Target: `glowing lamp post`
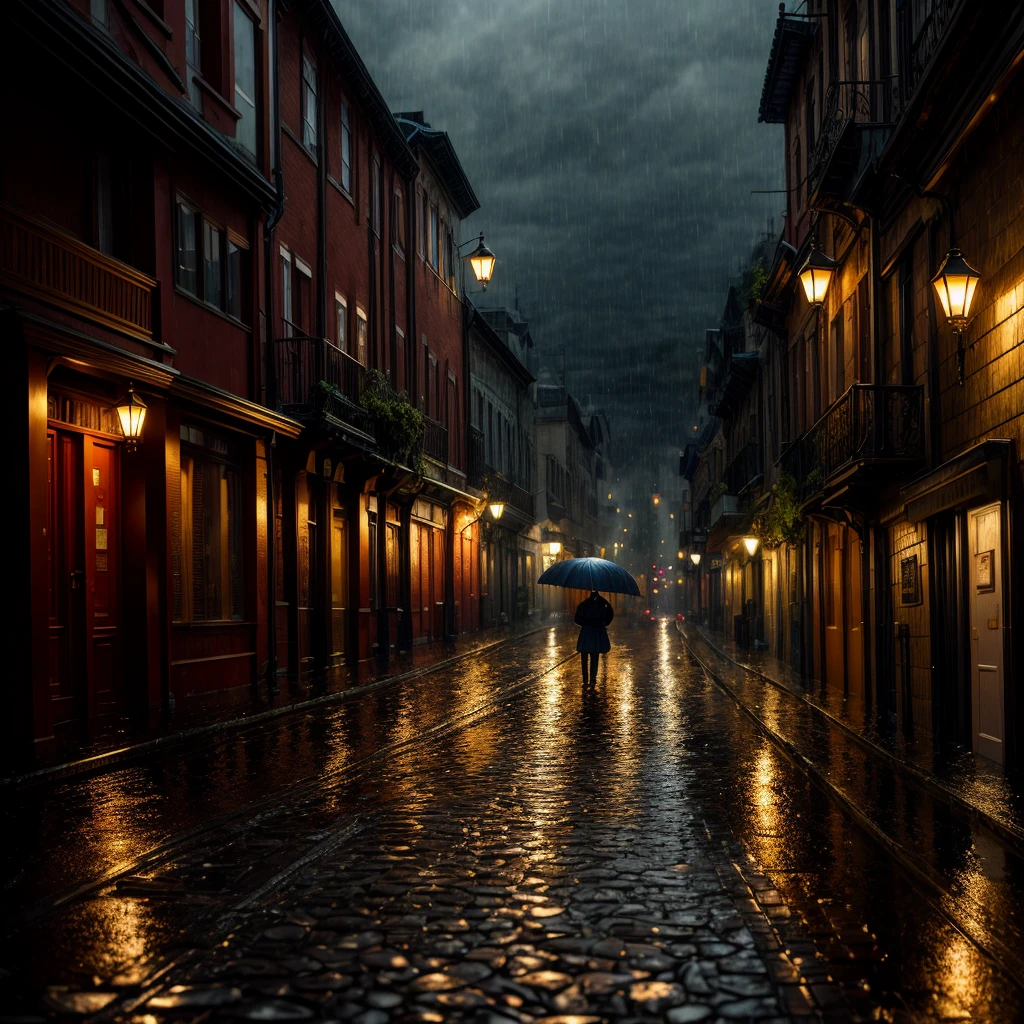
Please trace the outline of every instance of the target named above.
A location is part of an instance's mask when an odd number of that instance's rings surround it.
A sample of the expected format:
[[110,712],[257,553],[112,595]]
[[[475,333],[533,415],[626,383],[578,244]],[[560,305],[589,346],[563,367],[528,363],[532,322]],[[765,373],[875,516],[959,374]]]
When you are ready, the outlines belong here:
[[970,323],[970,312],[975,292],[981,275],[967,263],[960,249],[955,246],[948,251],[938,272],[932,281],[945,316],[957,337],[958,382],[962,387],[965,382],[965,350],[962,337],[963,331]]
[[837,263],[814,245],[811,249],[798,274],[809,304],[819,307],[823,303],[828,289],[837,269]]
[[135,393],[130,382],[127,394],[117,403],[116,408],[122,431],[126,441],[126,451],[132,452],[136,450],[138,442],[141,438],[147,411],[147,406]]
[[484,235],[481,231],[479,235],[477,248],[466,257],[469,261],[473,273],[477,281],[481,286],[481,290],[485,291],[491,279],[496,259],[495,254],[484,244]]

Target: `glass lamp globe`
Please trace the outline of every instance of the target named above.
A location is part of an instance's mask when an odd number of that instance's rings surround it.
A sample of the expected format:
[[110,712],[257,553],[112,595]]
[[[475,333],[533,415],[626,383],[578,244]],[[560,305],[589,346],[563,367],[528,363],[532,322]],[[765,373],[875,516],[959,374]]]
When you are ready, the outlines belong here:
[[496,259],[495,254],[484,244],[484,236],[481,231],[477,248],[466,257],[470,262],[471,268],[476,279],[484,291],[491,280]]
[[938,272],[932,281],[947,321],[957,330],[962,330],[970,321],[970,311],[976,289],[981,275],[969,265],[957,247],[949,250]]
[[816,305],[822,304],[837,267],[837,263],[815,246],[811,249],[798,274],[809,304]]

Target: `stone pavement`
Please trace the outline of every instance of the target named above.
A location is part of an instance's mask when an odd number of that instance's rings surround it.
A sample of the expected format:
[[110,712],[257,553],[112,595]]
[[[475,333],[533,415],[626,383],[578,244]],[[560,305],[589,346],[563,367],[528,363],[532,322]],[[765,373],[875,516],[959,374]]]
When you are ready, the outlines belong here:
[[[151,1024],[216,1020],[482,1021],[497,1022],[857,1020],[799,922],[728,829],[705,815],[700,794],[714,768],[695,732],[705,713],[740,724],[734,709],[685,657],[673,630],[653,628],[616,636],[620,645],[592,692],[581,692],[576,661],[565,662],[485,716],[427,746],[406,750],[375,769],[343,796],[325,787],[319,811],[324,826],[304,852],[201,928],[183,928],[84,986],[50,986],[44,1004],[57,1015],[91,1007],[105,1019]],[[222,874],[237,836],[221,851],[207,848],[104,894],[125,915],[173,891],[176,876],[201,900],[205,875]],[[301,802],[280,807],[274,832],[249,847],[273,858],[292,817],[310,814]]]

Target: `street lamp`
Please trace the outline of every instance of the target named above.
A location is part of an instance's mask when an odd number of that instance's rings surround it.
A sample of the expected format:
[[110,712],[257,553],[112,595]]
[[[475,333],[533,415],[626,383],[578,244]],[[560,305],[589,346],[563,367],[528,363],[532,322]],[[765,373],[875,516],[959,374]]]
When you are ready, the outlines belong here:
[[548,546],[549,554],[556,556],[561,553],[562,546],[560,542],[556,541],[551,541]]
[[948,252],[937,274],[932,280],[945,316],[957,339],[958,384],[963,387],[965,380],[965,358],[966,352],[963,341],[963,332],[970,322],[970,311],[980,274],[968,264],[959,248],[954,245]]
[[481,231],[479,235],[477,248],[465,258],[469,260],[471,268],[477,281],[481,285],[481,289],[485,291],[491,279],[496,259],[495,254],[484,244],[484,235]]
[[745,536],[743,539],[743,543],[749,557],[753,557],[759,547],[760,541],[756,536]]
[[699,566],[701,559],[701,552],[693,552],[690,554],[690,558],[694,566]]
[[496,521],[500,519],[505,509],[505,503],[498,501],[490,504],[489,507],[491,514]]
[[804,289],[808,303],[817,306],[822,304],[837,267],[838,263],[821,251],[815,242],[811,248],[798,274]]
[[126,451],[134,452],[141,437],[146,416],[147,406],[135,393],[131,381],[126,394],[115,406],[123,434],[126,441]]
[[680,549],[677,553],[677,558],[681,560],[684,558],[684,552]]
[[656,493],[652,495],[652,502],[655,507],[659,506],[661,501],[660,494]]

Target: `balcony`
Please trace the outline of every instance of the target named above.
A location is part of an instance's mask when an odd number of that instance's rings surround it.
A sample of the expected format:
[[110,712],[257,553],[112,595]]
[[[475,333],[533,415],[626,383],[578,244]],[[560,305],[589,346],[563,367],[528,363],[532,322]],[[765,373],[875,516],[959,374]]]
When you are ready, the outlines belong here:
[[726,467],[723,478],[727,486],[729,494],[738,495],[762,474],[761,446],[756,442],[749,442],[740,449]]
[[365,369],[360,363],[324,338],[300,335],[275,340],[275,358],[278,403],[283,412],[305,422],[314,421],[365,446],[374,441],[374,423],[358,403],[365,379]]
[[833,403],[812,427],[786,451],[782,467],[797,478],[801,500],[808,501],[823,492],[844,485],[877,486],[881,479],[871,469],[901,473],[916,466],[925,456],[924,403],[923,385],[900,386],[855,384]]
[[485,439],[482,430],[471,425],[469,429],[468,440],[468,471],[467,476],[469,485],[478,488],[482,488],[487,471],[485,460]]
[[909,79],[906,83],[907,90],[905,95],[909,96],[917,86],[946,33],[954,15],[963,4],[964,0],[931,0],[923,19],[912,27],[914,33],[909,52]]
[[872,173],[875,159],[881,152],[900,111],[899,79],[895,76],[879,81],[839,81],[831,84],[826,94],[820,135],[811,155],[808,173],[808,201],[813,205],[824,199],[833,199],[843,203],[854,202],[864,179]]
[[725,493],[719,496],[711,506],[709,520],[709,528],[713,528],[727,516],[732,517],[741,515],[739,499],[737,495]]
[[449,460],[449,445],[448,430],[442,423],[424,415],[424,430],[423,451],[426,456],[447,467]]
[[492,467],[485,465],[485,473],[486,487],[489,501],[500,501],[513,508],[532,521],[535,515],[535,500],[532,492],[516,483]]
[[0,203],[0,284],[101,325],[146,342],[154,340],[154,311],[159,283],[139,271],[89,246],[70,235],[4,203]]

